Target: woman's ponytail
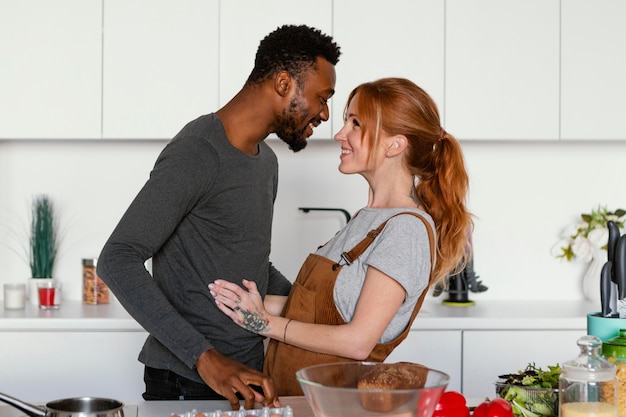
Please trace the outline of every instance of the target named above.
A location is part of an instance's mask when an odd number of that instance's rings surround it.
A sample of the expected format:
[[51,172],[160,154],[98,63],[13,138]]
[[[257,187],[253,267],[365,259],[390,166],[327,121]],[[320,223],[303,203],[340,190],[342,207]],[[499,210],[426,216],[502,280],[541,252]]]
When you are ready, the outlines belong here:
[[446,276],[464,266],[472,252],[469,245],[472,228],[471,214],[467,211],[466,204],[469,182],[465,167],[463,155],[460,145],[456,139],[442,129],[443,134],[433,146],[434,170],[432,174],[420,180],[416,186],[416,196],[434,220],[438,239],[437,252],[437,261],[433,276],[434,282],[443,282]]

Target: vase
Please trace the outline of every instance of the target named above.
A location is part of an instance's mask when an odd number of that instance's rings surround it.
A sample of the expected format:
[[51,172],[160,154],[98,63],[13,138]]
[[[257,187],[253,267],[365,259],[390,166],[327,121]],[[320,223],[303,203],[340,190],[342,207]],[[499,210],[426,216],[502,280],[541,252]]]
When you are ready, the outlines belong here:
[[608,260],[607,251],[601,249],[594,252],[593,257],[586,270],[582,280],[582,289],[585,300],[595,303],[599,306],[601,301],[600,292],[600,280],[602,268],[607,261]]
[[27,288],[27,296],[30,304],[34,305],[38,305],[39,303],[38,288],[38,284],[46,281],[44,280],[52,280],[52,278],[29,278]]

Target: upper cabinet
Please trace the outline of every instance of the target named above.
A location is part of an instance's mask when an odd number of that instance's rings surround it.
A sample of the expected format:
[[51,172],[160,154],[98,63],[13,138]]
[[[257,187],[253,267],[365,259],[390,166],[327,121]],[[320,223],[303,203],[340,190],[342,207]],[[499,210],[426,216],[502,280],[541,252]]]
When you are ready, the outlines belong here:
[[316,128],[312,138],[331,139],[343,124],[343,111],[349,92],[358,84],[384,77],[406,77],[425,89],[438,104],[444,128],[461,140],[625,139],[626,89],[626,0],[385,0],[320,0],[314,4],[300,0],[1,0],[0,6],[0,139],[170,139],[190,120],[220,108],[241,89],[252,69],[260,40],[283,24],[308,24],[334,37],[343,52],[337,67],[336,93],[330,102],[330,121]]
[[591,2],[587,0],[562,0],[562,32],[561,53],[562,57],[561,96],[561,138],[566,139],[626,139],[626,124],[623,119],[626,114],[626,37],[626,2],[622,0],[598,0]]
[[54,138],[68,139],[79,138],[98,138],[101,132],[101,43],[102,0],[2,0],[0,4],[0,54],[2,61],[0,65],[0,139],[37,138],[41,139]]
[[219,23],[219,0],[104,0],[103,39],[103,138],[171,138],[188,122],[199,116],[216,110],[218,102]]
[[337,66],[337,82],[336,93],[333,98],[332,123],[333,131],[337,132],[343,125],[343,111],[350,91],[358,85],[384,77],[401,77],[410,79],[430,94],[441,110],[443,109],[444,89],[444,2],[440,0],[388,0],[383,3],[371,0],[343,0],[334,2],[334,37],[343,51]]
[[[220,18],[219,101],[220,106],[226,104],[243,86],[254,66],[255,54],[261,40],[272,31],[285,24],[299,25],[304,24],[317,28],[326,34],[332,35],[332,0],[320,0],[313,3],[297,0],[221,0]],[[331,133],[330,123],[323,123],[315,129],[312,138],[329,138]]]
[[446,0],[445,90],[445,128],[459,139],[559,139],[559,0]]

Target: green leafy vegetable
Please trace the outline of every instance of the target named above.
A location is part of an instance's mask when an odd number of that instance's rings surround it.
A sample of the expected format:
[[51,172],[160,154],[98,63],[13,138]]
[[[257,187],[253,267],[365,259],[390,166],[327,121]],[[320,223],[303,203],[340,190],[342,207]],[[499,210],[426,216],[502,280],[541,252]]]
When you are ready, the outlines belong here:
[[544,370],[531,363],[524,370],[514,374],[507,374],[498,376],[501,380],[496,383],[496,391],[498,396],[508,401],[511,405],[515,416],[522,417],[554,417],[558,415],[558,383],[561,370],[560,365],[552,366],[548,366],[548,370]]

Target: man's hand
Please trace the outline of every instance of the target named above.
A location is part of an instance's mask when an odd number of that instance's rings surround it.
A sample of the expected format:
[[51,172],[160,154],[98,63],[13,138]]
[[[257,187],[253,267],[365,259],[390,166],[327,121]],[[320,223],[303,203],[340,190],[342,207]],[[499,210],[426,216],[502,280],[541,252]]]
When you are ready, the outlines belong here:
[[[232,410],[240,410],[240,401],[236,394],[238,393],[243,397],[245,409],[252,409],[255,403],[261,403],[265,406],[272,407],[281,407],[280,403],[276,394],[273,380],[268,376],[224,356],[215,349],[210,349],[202,354],[196,362],[196,367],[203,380],[215,391],[226,398],[230,403]],[[261,387],[265,396],[251,388],[250,384]]]

